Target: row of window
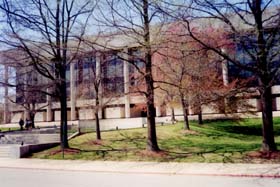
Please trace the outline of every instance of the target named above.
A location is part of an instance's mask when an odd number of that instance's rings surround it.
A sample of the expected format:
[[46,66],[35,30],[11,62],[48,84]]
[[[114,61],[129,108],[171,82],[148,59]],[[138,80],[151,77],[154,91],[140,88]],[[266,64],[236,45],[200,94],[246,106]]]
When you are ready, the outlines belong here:
[[[119,95],[124,93],[124,66],[123,59],[119,56],[117,52],[113,53],[105,56],[105,55],[101,57],[101,63],[100,61],[101,68],[101,83],[103,88],[102,92],[107,95],[113,95],[111,94]],[[100,78],[96,74],[96,58],[93,56],[89,56],[84,58],[77,61],[74,72],[76,78],[75,83],[77,87],[77,96],[81,96],[89,98],[94,98],[96,94],[95,95],[94,84],[92,84]],[[129,59],[129,74],[132,75],[131,80],[136,80],[137,73],[139,69],[140,70],[144,68],[144,63],[140,59],[140,54],[139,50],[129,50],[128,56],[135,56]],[[17,86],[16,90],[17,96],[16,98],[18,103],[22,103],[24,99],[23,88],[20,87],[24,85],[24,75],[17,72]],[[27,80],[29,85],[35,85],[39,84],[43,81],[38,74],[32,71]],[[67,92],[68,98],[70,95],[70,65],[68,65],[66,70],[67,88]],[[46,97],[42,95],[44,99],[40,99],[40,101],[45,102]],[[137,81],[132,81],[133,85]],[[84,93],[78,93],[82,91]]]

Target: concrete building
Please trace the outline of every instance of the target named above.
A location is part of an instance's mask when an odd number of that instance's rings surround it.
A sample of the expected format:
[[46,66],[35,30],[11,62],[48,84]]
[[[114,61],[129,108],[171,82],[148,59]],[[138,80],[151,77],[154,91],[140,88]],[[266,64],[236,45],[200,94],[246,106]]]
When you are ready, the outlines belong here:
[[[145,107],[145,96],[136,92],[134,87],[141,87],[141,82],[137,78],[137,71],[135,65],[141,69],[143,65],[137,56],[142,53],[135,41],[128,36],[116,35],[115,36],[98,38],[94,41],[101,46],[107,46],[102,48],[98,47],[93,51],[88,50],[82,55],[68,65],[66,74],[67,80],[67,92],[68,120],[90,120],[94,119],[95,101],[96,94],[94,88],[94,81],[100,78],[99,91],[101,102],[100,117],[104,119],[129,118],[140,117],[144,115]],[[22,93],[23,85],[48,85],[48,80],[40,75],[29,66],[27,67],[22,64],[15,63],[15,60],[10,61],[15,51],[10,52],[2,51],[1,56],[1,62],[3,69],[4,94],[3,95],[3,111],[4,118],[3,123],[17,123],[21,117],[24,119],[28,117],[26,104],[22,104],[23,97],[28,97]],[[50,95],[42,94],[35,94],[35,90],[31,95],[36,105],[36,110],[35,121],[51,122],[60,120],[60,109],[59,102]],[[172,109],[168,103],[157,103],[157,98],[155,98],[156,102],[156,114],[158,117],[171,116]],[[275,111],[280,111],[280,86],[277,85],[272,88],[273,97],[273,107]],[[225,61],[220,67],[224,85],[228,84],[231,69]],[[247,101],[255,108],[251,110],[260,111],[260,105],[258,96],[254,96]],[[202,114],[216,116],[219,112],[208,106],[202,106]],[[179,104],[174,107],[175,115],[181,116],[183,112]],[[9,92],[9,80],[16,84],[16,88]],[[47,86],[42,88],[47,92],[51,92],[51,87]],[[237,108],[236,112],[244,112],[242,108]],[[152,38],[157,41],[157,35]],[[191,115],[196,113],[190,110]],[[15,103],[9,102],[14,99]]]
[[[144,105],[145,99],[143,96],[135,94],[132,96],[128,94],[131,86],[130,75],[135,71],[126,59],[131,51],[126,48],[121,51],[117,50],[102,53],[98,52],[89,53],[82,59],[69,64],[66,75],[67,79],[67,90],[68,120],[79,120],[94,119],[95,92],[93,83],[97,79],[101,79],[100,90],[102,107],[100,114],[100,118],[123,118],[140,117]],[[30,67],[20,66],[8,61],[7,55],[2,54],[2,62],[4,78],[4,102],[3,106],[4,114],[4,119],[3,123],[17,123],[20,118],[27,119],[27,113],[25,105],[23,101],[28,97],[36,101],[36,110],[35,121],[45,121],[47,122],[60,120],[60,109],[59,102],[50,95],[37,94],[35,89],[31,96],[27,96],[24,87],[29,87],[39,85],[47,84],[48,80],[35,71]],[[16,87],[12,93],[9,93],[9,88],[8,83],[9,79],[14,79]],[[48,86],[37,89],[48,89]],[[13,75],[8,74],[13,70]],[[14,99],[15,103],[9,102]],[[8,71],[9,66],[12,70]]]

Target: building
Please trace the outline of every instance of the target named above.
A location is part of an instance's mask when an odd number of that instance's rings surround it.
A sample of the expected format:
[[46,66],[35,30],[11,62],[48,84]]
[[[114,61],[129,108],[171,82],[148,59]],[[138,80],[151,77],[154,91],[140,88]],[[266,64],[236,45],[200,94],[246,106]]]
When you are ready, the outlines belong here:
[[[141,49],[131,37],[122,35],[115,35],[113,36],[105,36],[95,39],[95,44],[98,43],[93,50],[86,49],[68,65],[66,74],[67,82],[67,92],[68,120],[89,120],[94,119],[95,101],[96,93],[93,87],[97,78],[102,84],[98,84],[101,103],[100,117],[105,119],[120,118],[131,118],[145,116],[145,97],[137,92],[134,87],[142,88],[141,81],[137,77],[137,68],[142,69],[144,64],[141,64]],[[60,109],[59,102],[53,97],[41,93],[36,95],[36,90],[42,89],[51,92],[48,81],[29,66],[24,66],[25,58],[19,55],[14,55],[15,51],[2,51],[1,56],[1,64],[3,64],[3,82],[7,85],[10,81],[16,85],[16,89],[10,90],[5,85],[4,92],[4,123],[17,123],[20,118],[28,118],[27,104],[23,102],[26,97],[30,98],[29,103],[34,104],[34,108],[32,110],[36,111],[35,121],[40,121],[51,122],[60,120]],[[171,115],[171,108],[168,103],[158,103],[156,97],[156,111],[158,117]],[[229,78],[235,70],[233,66],[229,66],[225,61],[220,67],[224,84],[228,84]],[[274,95],[273,104],[274,111],[280,111],[280,86],[276,85],[272,90]],[[252,97],[247,100],[253,105],[255,111],[260,111],[259,95]],[[202,113],[206,114],[216,115],[220,112],[208,106],[203,106]],[[178,104],[174,109],[176,115],[183,115],[182,107]],[[31,88],[35,86],[34,91],[29,91],[30,95],[26,95],[22,90],[26,90],[25,85]],[[237,108],[236,112],[244,112],[242,108]],[[15,99],[15,103],[8,102]],[[189,114],[195,114],[192,110]],[[157,40],[156,35],[153,40]],[[16,56],[21,57],[13,59]]]

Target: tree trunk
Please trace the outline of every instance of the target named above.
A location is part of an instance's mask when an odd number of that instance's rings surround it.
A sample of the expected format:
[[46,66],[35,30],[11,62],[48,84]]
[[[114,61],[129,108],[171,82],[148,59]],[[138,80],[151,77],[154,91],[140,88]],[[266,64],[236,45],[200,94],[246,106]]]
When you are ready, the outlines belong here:
[[[60,15],[60,1],[57,0],[56,14],[55,21],[56,28],[55,32],[56,36],[56,53],[54,61],[55,65],[55,77],[59,79],[59,81],[56,85],[56,90],[58,91],[57,95],[59,96],[60,104],[61,108],[60,109],[61,113],[60,118],[61,116],[60,123],[60,127],[61,131],[60,133],[61,147],[62,149],[67,148],[69,148],[67,130],[67,100],[66,79],[66,51],[65,44],[62,48],[61,45],[61,37],[65,37],[64,36],[61,32],[61,28],[60,21],[61,20]],[[63,58],[61,55],[61,49],[63,52]],[[63,21],[62,22],[64,25]]]
[[266,88],[261,94],[262,115],[262,122],[263,120],[262,129],[263,139],[262,146],[261,150],[266,152],[271,151],[276,151],[277,149],[274,138],[273,122],[272,103],[272,97],[271,88]]
[[175,108],[171,107],[171,121],[173,125],[175,122],[176,122],[174,109]]
[[[96,128],[96,138],[97,140],[101,140],[101,139],[100,124],[98,112],[99,112],[99,99],[98,94],[96,94],[96,105],[95,114]],[[97,93],[99,92],[95,92]]]
[[273,78],[271,76],[271,72],[269,69],[269,62],[266,60],[268,59],[267,40],[265,37],[265,30],[263,24],[264,24],[263,20],[262,1],[260,0],[253,0],[252,3],[252,11],[255,19],[256,25],[257,48],[258,46],[257,53],[257,67],[262,71],[259,71],[259,78],[261,98],[262,112],[262,130],[263,140],[261,150],[266,152],[271,151],[276,151],[277,149],[274,138],[273,121],[272,104],[272,100],[271,83]]
[[98,112],[99,111],[95,112],[95,116],[96,126],[96,138],[97,140],[101,140],[100,124],[99,119]]
[[30,116],[31,124],[31,128],[35,128],[35,121],[34,123],[35,119],[35,109],[36,111],[35,107],[35,103],[32,103],[31,106],[31,110],[29,116]]
[[61,131],[61,148],[69,148],[67,130],[67,100],[66,83],[66,68],[64,67],[63,66],[60,70],[60,79],[61,77],[60,86],[60,96],[61,114],[61,125],[60,123]]
[[146,60],[147,58],[146,71],[146,75],[145,77],[147,89],[147,95],[146,99],[147,109],[147,121],[148,133],[147,146],[147,150],[154,151],[160,151],[160,150],[157,143],[156,126],[155,118],[156,114],[155,108],[154,105],[154,91],[152,75],[151,58],[150,54],[148,54]]
[[201,104],[198,108],[198,124],[202,125],[203,123],[202,113]]
[[34,123],[35,116],[34,112],[31,112],[30,115],[31,127],[32,129],[35,128],[35,121]]
[[148,133],[147,146],[147,150],[152,151],[160,151],[160,150],[157,143],[156,129],[155,116],[155,108],[153,103],[153,99],[149,98],[147,98],[147,121]]
[[190,130],[188,118],[188,105],[184,98],[184,96],[181,96],[181,102],[183,111],[184,121],[184,129],[186,130]]
[[156,114],[154,104],[154,84],[152,72],[152,62],[150,38],[150,30],[149,28],[150,24],[149,11],[148,13],[149,7],[149,5],[148,0],[143,0],[143,9],[144,27],[144,31],[145,51],[145,67],[146,73],[145,77],[146,89],[146,94],[147,114],[147,123],[148,131],[147,146],[147,150],[156,152],[160,150],[157,143],[156,129],[156,125],[155,118]]

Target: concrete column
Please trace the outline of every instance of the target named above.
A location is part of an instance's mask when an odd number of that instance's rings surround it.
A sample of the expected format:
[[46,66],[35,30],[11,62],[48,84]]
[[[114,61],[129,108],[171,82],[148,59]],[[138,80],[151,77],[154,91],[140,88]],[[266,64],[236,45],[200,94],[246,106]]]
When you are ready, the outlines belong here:
[[24,93],[24,101],[25,99],[24,103],[25,101],[24,108],[24,119],[22,120],[30,119],[29,113],[27,107],[28,109],[28,105],[26,101],[27,95],[27,86],[28,88],[27,83],[28,75],[27,71],[28,73],[27,67],[23,69],[24,73],[23,71],[24,75],[24,79],[23,84],[24,84],[24,88],[23,93],[24,91],[23,95]]
[[[228,63],[227,61],[223,59],[222,66],[222,72],[223,82],[224,86],[228,86],[229,82],[228,75]],[[224,101],[225,110],[226,114],[228,109],[227,108],[229,101],[226,97],[224,100]],[[223,48],[222,51],[223,52],[224,52]]]
[[160,106],[156,106],[156,117],[161,117],[161,107]]
[[4,123],[9,123],[9,113],[8,98],[8,80],[9,76],[8,67],[6,64],[4,67],[4,84],[5,82],[4,89]]
[[31,119],[29,117],[29,113],[27,109],[28,105],[29,104],[24,104],[24,108],[25,106],[24,111],[24,117],[23,115],[24,119],[22,120]]
[[[46,96],[47,98],[46,97],[47,101],[47,116],[46,117],[48,122],[53,121],[52,109],[52,105],[51,96],[49,95]],[[47,92],[50,93],[50,89],[48,87]]]
[[224,60],[222,63],[222,69],[223,83],[225,86],[228,86],[229,82],[228,73],[228,65],[227,61]]
[[96,73],[95,71],[96,75],[96,80],[100,80],[99,88],[99,96],[103,95],[102,94],[102,80],[99,79],[101,79],[101,55],[100,53],[96,53]]
[[76,88],[75,81],[76,83],[75,68],[75,63],[72,62],[70,65],[70,99],[71,115],[71,120],[76,120]]
[[123,65],[124,63],[123,67],[124,83],[124,95],[125,93],[124,97],[125,109],[125,118],[130,118],[131,114],[130,116],[130,103],[129,88],[130,84],[129,77],[129,64],[128,60],[129,60],[128,54],[128,50],[126,47],[123,51]]
[[[102,86],[102,82],[101,78],[102,80],[101,71],[102,67],[101,66],[101,55],[98,51],[96,54],[96,73],[95,71],[96,75],[96,81],[100,81],[98,92],[97,95],[98,93],[99,99],[99,103],[101,107],[102,105],[102,101],[103,103],[102,98],[103,100],[102,95],[103,90]],[[99,108],[99,113],[98,111],[99,118],[102,118],[102,108]]]
[[229,83],[228,74],[228,64],[225,60],[222,64],[222,68],[223,82],[226,87]]

